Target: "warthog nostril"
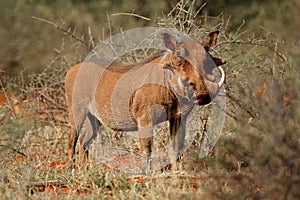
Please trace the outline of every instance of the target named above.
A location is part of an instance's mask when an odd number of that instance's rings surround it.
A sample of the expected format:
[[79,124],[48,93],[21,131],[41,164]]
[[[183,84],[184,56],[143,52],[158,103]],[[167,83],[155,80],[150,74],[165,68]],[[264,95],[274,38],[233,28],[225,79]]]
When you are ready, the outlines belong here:
[[195,88],[195,84],[191,85],[188,85],[187,89],[190,91],[193,91]]
[[193,101],[191,102],[198,103],[198,99],[195,95],[193,96],[192,96],[191,100]]

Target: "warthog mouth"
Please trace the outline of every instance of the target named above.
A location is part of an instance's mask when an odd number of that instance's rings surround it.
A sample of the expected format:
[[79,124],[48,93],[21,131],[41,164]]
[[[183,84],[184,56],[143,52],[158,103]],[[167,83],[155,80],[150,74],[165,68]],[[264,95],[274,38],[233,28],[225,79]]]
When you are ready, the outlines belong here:
[[[211,89],[210,90],[208,89],[204,92],[196,95],[196,94],[193,95],[191,99],[193,103],[197,104],[201,104],[206,103],[204,104],[211,102],[212,99],[218,94],[219,88],[223,86],[225,79],[225,73],[221,66],[219,66],[216,68],[220,71],[221,77],[220,77],[218,82],[216,81],[217,79],[214,75],[214,81],[212,81],[208,80],[207,84],[211,84],[212,87],[208,87],[208,86],[206,87]],[[213,91],[210,91],[211,90]]]

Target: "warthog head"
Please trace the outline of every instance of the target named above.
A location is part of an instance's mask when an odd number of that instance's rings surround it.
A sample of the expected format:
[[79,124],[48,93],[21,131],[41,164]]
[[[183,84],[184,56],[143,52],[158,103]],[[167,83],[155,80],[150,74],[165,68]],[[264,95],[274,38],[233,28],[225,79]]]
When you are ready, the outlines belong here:
[[[217,58],[211,56],[208,51],[211,46],[215,45],[219,33],[220,32],[216,31],[209,34],[210,36],[201,42],[177,42],[175,38],[168,34],[163,35],[166,48],[173,52],[166,59],[166,64],[172,67],[169,69],[174,69],[182,75],[178,77],[178,85],[182,94],[190,100],[200,105],[203,105],[211,102],[211,101],[218,93],[220,87],[224,84],[225,78],[225,74],[223,70],[220,66],[226,63],[224,60]],[[221,77],[218,81],[217,78],[213,73],[216,68],[218,68],[221,74]]]

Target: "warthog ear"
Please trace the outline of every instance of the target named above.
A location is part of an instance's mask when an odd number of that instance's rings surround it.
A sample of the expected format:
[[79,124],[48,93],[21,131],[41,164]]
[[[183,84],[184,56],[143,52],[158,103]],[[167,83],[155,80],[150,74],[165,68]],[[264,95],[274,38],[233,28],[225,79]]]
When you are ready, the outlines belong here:
[[189,56],[189,52],[184,48],[180,47],[176,49],[175,52],[176,56],[178,56],[180,58],[184,58],[188,56]]
[[172,51],[173,52],[175,51],[177,44],[177,42],[175,38],[169,34],[167,33],[163,33],[162,36],[163,34],[163,38],[165,45],[165,47]]
[[218,29],[217,31],[210,32],[208,36],[207,38],[206,36],[206,38],[202,40],[202,44],[207,51],[209,51],[210,47],[213,47],[217,42],[217,40],[219,33]]

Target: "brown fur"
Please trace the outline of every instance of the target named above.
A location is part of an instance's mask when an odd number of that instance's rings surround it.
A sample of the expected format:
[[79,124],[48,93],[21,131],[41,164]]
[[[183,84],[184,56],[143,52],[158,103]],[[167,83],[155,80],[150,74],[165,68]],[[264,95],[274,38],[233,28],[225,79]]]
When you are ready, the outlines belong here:
[[[68,103],[69,118],[71,126],[68,145],[68,152],[70,160],[74,160],[75,146],[78,138],[80,142],[80,147],[79,152],[81,161],[87,154],[87,150],[88,146],[99,130],[102,124],[114,130],[120,130],[127,131],[138,130],[140,138],[140,150],[149,159],[151,155],[152,137],[152,130],[153,126],[164,121],[168,120],[170,124],[170,134],[174,140],[173,144],[175,153],[180,155],[184,143],[186,118],[195,103],[202,105],[209,103],[218,92],[219,88],[213,80],[212,70],[219,65],[224,64],[223,60],[211,57],[205,49],[203,45],[211,46],[215,44],[216,40],[216,34],[210,34],[209,44],[203,44],[196,42],[192,42],[178,43],[172,36],[165,34],[164,37],[165,45],[171,52],[161,52],[142,62],[130,65],[125,65],[114,63],[105,69],[94,63],[81,63],[74,66],[68,71],[65,81],[65,86]],[[83,90],[77,91],[81,86],[74,86],[77,75],[82,78],[90,78],[81,71],[79,76],[80,69],[86,69],[87,73],[91,72],[95,75],[99,74],[101,78],[96,84],[92,82],[81,80]],[[87,97],[86,104],[81,105],[79,97],[74,98],[74,93],[81,94],[81,92],[83,97]],[[183,77],[186,85],[182,89],[177,83],[178,78]],[[83,125],[87,126],[84,132],[80,132]],[[142,80],[149,79],[149,83],[143,84]],[[165,83],[171,83],[173,87],[168,87]],[[74,117],[74,112],[76,116],[76,123]],[[139,87],[139,80],[141,84]]]

